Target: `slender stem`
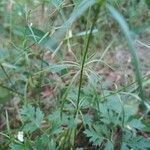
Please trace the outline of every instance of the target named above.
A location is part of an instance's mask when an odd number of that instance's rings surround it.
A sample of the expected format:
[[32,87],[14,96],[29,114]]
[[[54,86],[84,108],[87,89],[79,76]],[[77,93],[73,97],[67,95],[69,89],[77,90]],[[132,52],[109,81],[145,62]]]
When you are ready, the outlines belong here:
[[[90,33],[88,37],[87,42],[83,56],[83,58],[81,66],[80,75],[79,84],[78,93],[77,102],[75,116],[76,119],[77,113],[78,115],[80,100],[81,90],[82,86],[83,78],[84,67],[86,59],[88,52],[89,47],[92,35],[92,32],[94,28],[95,24],[97,20],[100,8],[105,0],[100,1],[103,3],[99,3],[99,6],[97,3],[97,9],[96,7],[95,15],[92,26],[91,25]],[[77,134],[77,128],[75,128],[74,137],[74,147],[75,145],[75,141]]]
[[101,6],[97,6],[95,13],[95,15],[92,26],[91,25],[90,33],[88,37],[86,46],[83,56],[83,60],[82,61],[80,73],[79,85],[78,92],[77,103],[76,116],[79,110],[79,105],[80,101],[81,91],[82,86],[83,78],[84,67],[88,51],[92,35],[92,32],[94,28],[95,24],[97,20],[100,7]]

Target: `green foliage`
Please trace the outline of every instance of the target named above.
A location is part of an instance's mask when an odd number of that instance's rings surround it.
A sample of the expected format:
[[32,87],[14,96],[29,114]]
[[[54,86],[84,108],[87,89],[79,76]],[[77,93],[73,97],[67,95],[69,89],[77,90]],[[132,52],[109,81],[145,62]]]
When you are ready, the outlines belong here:
[[[100,116],[98,116],[99,119],[97,123],[95,122],[88,124],[89,128],[85,128],[84,134],[88,137],[90,142],[94,145],[98,146],[102,146],[104,144],[105,149],[108,149],[113,150],[114,144],[116,139],[112,137],[116,135],[113,134],[120,134],[120,141],[122,141],[122,150],[127,149],[133,148],[134,149],[147,149],[149,146],[149,140],[141,136],[137,135],[137,134],[136,130],[143,131],[146,125],[140,119],[136,119],[135,114],[136,116],[137,110],[136,105],[133,106],[129,104],[124,102],[124,101],[119,99],[119,96],[115,95],[112,95],[106,99],[105,102],[104,102],[100,104]],[[121,135],[119,132],[115,132],[115,131],[118,126],[121,127]],[[139,142],[140,144],[137,143]]]
[[51,150],[51,149],[54,150],[56,149],[56,144],[53,140],[49,140],[51,139],[47,136],[49,135],[45,135],[43,134],[42,136],[37,138],[35,141],[35,146],[36,150],[46,149]]
[[11,150],[21,150],[19,149],[26,150],[30,150],[28,148],[23,145],[15,144],[10,144],[10,146]]
[[145,0],[146,3],[149,9],[150,9],[150,1],[149,0]]
[[85,130],[84,132],[89,139],[90,142],[92,142],[92,144],[98,146],[102,145],[102,144],[105,140],[105,143],[107,146],[108,147],[110,148],[110,146],[112,150],[113,149],[113,145],[109,139],[107,139],[108,134],[110,136],[109,132],[106,127],[107,126],[93,125],[94,126],[90,128]]
[[[9,1],[1,0],[0,5],[0,29],[1,33],[0,38],[0,103],[2,123],[0,125],[3,131],[0,132],[0,139],[2,138],[0,149],[22,150],[72,150],[95,149],[114,150],[119,144],[121,150],[148,150],[150,146],[150,140],[144,137],[150,130],[148,115],[150,110],[149,96],[145,91],[149,90],[149,79],[140,63],[140,59],[139,54],[143,48],[149,49],[150,46],[144,42],[138,42],[141,37],[148,38],[149,30],[149,0],[142,1],[106,0],[40,0],[33,1],[17,0]],[[124,50],[127,43],[132,59],[134,69],[133,70],[128,57],[123,53],[118,58],[122,60],[116,64],[115,58],[118,53],[116,49],[121,45]],[[141,44],[139,52],[136,49],[136,43]],[[123,63],[125,58],[126,68],[122,67],[119,63]],[[112,19],[112,16],[120,26],[120,29]],[[144,105],[144,110],[139,109],[140,104]],[[13,99],[10,104],[2,103]],[[23,133],[21,140],[19,137],[19,132]],[[120,33],[122,30],[125,38]],[[132,72],[135,72],[134,76]]]
[[123,135],[122,150],[136,149],[139,150],[148,150],[150,146],[150,144],[149,140],[146,139],[141,136],[137,136],[133,135],[130,131],[128,131],[123,134]]
[[36,108],[29,104],[26,105],[28,106],[24,106],[21,110],[21,116],[22,120],[25,124],[24,128],[23,126],[23,131],[28,132],[32,132],[40,128],[41,128],[41,126],[44,116],[43,112],[38,108]]

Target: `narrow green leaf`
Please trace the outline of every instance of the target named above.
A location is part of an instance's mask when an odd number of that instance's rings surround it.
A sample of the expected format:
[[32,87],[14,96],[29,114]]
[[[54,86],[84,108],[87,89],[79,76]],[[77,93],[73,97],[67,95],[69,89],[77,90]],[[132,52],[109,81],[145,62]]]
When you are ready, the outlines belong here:
[[142,100],[142,105],[144,106],[145,97],[144,96],[142,81],[142,77],[141,70],[138,57],[137,54],[136,49],[134,45],[134,40],[132,39],[130,31],[128,27],[127,23],[121,14],[113,7],[109,5],[107,5],[107,7],[113,17],[119,24],[123,32],[128,43],[129,49],[132,57],[132,61],[135,71],[136,78],[139,88],[140,96]]
[[66,32],[79,17],[82,16],[87,9],[96,3],[96,0],[83,0],[74,10],[71,14],[69,18],[61,27],[54,35],[51,39],[50,37],[49,39],[45,44],[44,46],[50,50],[51,51],[55,51],[55,50],[58,46],[61,41],[62,41],[65,36]]

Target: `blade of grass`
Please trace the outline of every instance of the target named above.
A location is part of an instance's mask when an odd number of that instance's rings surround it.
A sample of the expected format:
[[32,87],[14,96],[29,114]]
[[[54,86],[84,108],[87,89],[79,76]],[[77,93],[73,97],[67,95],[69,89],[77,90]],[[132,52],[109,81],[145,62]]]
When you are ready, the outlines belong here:
[[140,96],[142,100],[142,107],[144,107],[145,96],[144,95],[142,81],[142,77],[140,65],[136,50],[135,46],[134,45],[134,41],[131,36],[129,28],[127,24],[127,23],[123,17],[115,8],[110,5],[107,5],[107,7],[111,14],[114,19],[119,23],[121,30],[122,28],[122,32],[123,32],[128,43],[129,49],[132,57],[132,61],[135,71],[136,78],[139,88]]
[[83,0],[78,6],[71,14],[69,19],[64,23],[58,31],[56,31],[56,33],[52,36],[54,37],[49,38],[45,44],[43,45],[44,47],[49,49],[50,51],[54,52],[57,47],[62,40],[65,36],[66,32],[79,17],[82,16],[87,9],[96,3],[96,0]]

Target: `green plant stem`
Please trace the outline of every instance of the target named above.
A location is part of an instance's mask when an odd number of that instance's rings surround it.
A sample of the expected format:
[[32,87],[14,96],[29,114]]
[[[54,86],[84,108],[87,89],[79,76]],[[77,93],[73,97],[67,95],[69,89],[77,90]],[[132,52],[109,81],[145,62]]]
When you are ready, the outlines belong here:
[[[100,9],[100,8],[105,0],[103,0],[98,3],[100,4],[97,4],[97,7],[95,13],[95,17],[94,17],[92,25],[90,31],[87,41],[87,42],[83,56],[82,65],[81,63],[80,77],[79,81],[78,94],[76,108],[75,115],[75,119],[79,111],[80,98],[81,94],[81,90],[82,86],[83,78],[84,67],[86,59],[87,56],[90,43],[91,42],[92,32],[96,23]],[[73,143],[74,145],[73,145],[75,149],[75,140],[77,135],[77,128],[75,128],[74,133],[74,143]]]
[[88,51],[89,47],[91,41],[92,33],[93,30],[98,17],[99,9],[100,11],[100,6],[98,5],[95,12],[95,15],[92,26],[91,25],[90,33],[88,37],[86,46],[83,56],[82,65],[81,63],[80,77],[79,82],[78,95],[77,100],[76,111],[75,115],[76,113],[75,117],[78,113],[79,109],[80,98],[81,94],[81,90],[82,86],[83,78],[84,67]]

